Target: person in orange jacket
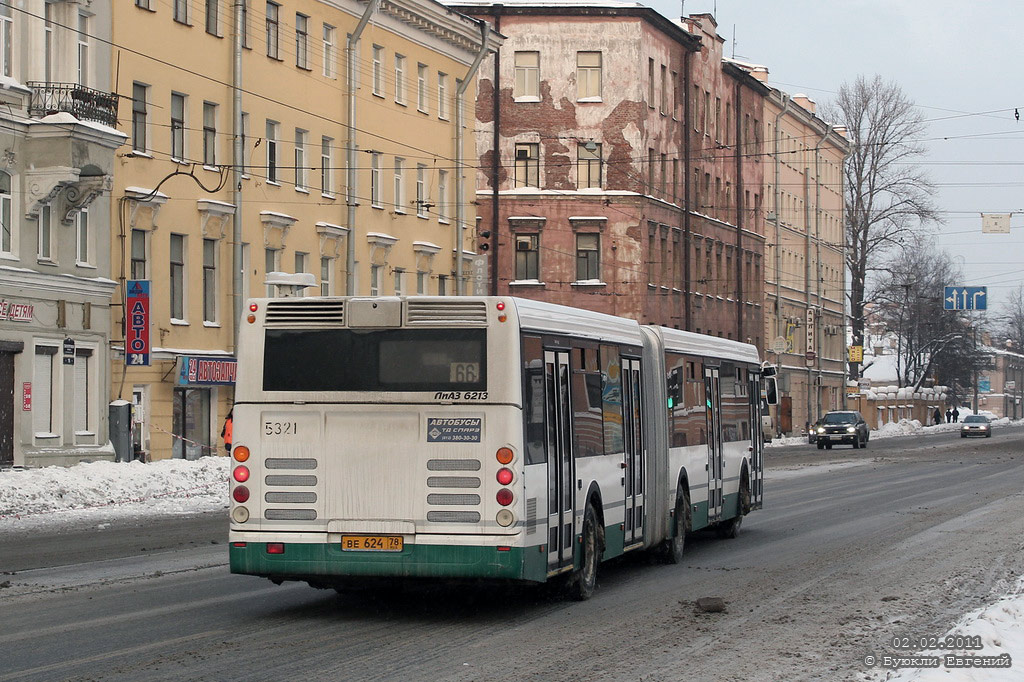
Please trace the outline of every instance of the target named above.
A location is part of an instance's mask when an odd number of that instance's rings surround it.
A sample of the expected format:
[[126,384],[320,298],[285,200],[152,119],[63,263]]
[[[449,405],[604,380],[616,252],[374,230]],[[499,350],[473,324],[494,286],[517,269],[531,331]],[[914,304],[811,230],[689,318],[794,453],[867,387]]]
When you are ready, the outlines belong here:
[[224,444],[228,454],[230,455],[232,442],[233,420],[233,407],[227,415],[225,422],[220,435],[224,440]]

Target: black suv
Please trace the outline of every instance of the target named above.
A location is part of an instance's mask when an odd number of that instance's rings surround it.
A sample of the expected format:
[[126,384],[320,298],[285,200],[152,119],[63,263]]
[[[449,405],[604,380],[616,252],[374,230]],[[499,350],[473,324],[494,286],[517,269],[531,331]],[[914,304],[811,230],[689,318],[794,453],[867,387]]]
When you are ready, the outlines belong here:
[[816,440],[818,449],[831,449],[833,445],[839,443],[850,444],[855,448],[866,448],[869,438],[869,428],[861,414],[856,411],[833,411],[825,414],[816,429]]

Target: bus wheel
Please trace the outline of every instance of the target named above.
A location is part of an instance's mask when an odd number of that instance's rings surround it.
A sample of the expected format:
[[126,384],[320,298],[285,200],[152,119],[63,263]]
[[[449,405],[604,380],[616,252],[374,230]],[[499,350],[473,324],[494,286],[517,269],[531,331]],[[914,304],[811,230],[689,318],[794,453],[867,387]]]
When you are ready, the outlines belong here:
[[689,498],[687,492],[681,491],[677,496],[677,502],[674,516],[675,526],[673,536],[663,542],[663,555],[666,562],[672,564],[679,564],[684,556],[686,532],[689,525]]
[[738,537],[744,516],[750,509],[750,497],[748,477],[745,469],[741,475],[736,516],[719,524],[717,531],[720,538],[733,539]]
[[603,533],[597,521],[597,516],[592,504],[588,503],[584,516],[582,536],[582,554],[579,568],[573,572],[569,585],[569,596],[578,601],[589,599],[592,595],[596,586],[598,564],[600,560]]

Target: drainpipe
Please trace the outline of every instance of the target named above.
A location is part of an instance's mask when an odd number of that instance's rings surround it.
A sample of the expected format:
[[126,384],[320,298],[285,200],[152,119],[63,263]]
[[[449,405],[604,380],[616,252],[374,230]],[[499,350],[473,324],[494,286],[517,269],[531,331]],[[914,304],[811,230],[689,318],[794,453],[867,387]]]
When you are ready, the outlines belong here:
[[742,101],[742,85],[738,78],[735,86],[734,109],[735,126],[734,135],[734,154],[736,178],[736,267],[737,341],[744,342],[744,315],[746,310],[744,301],[743,274],[744,261],[743,252],[743,232],[745,213],[745,207],[742,156],[740,147],[742,127],[741,121]]
[[[815,218],[814,222],[815,230],[816,265],[816,290],[817,306],[819,313],[823,310],[821,284],[822,280],[821,263],[821,250],[820,219],[821,215],[820,200],[821,179],[820,174],[820,150],[822,145],[831,133],[833,125],[828,124],[825,132],[815,147],[814,167],[815,173]],[[822,387],[822,373],[821,346],[822,342],[819,334],[821,330],[820,313],[816,321],[816,330],[817,354],[816,358],[818,383],[817,396],[817,414],[822,415],[821,395]],[[844,384],[841,390],[844,394],[846,389]]]
[[691,212],[697,208],[693,204],[691,198],[691,190],[694,194],[697,190],[687,178],[691,177],[692,116],[696,115],[691,104],[690,98],[692,54],[688,48],[684,53],[684,124],[683,128],[684,170],[683,177],[684,197],[683,217],[684,241],[684,330],[693,331],[692,323],[691,300],[692,296],[691,279],[691,256],[692,246],[691,223]]
[[[810,281],[811,271],[810,201],[809,179],[810,169],[805,166],[803,173],[804,214],[805,246],[805,281],[804,285],[805,293],[805,322],[807,317],[806,312],[812,310]],[[812,413],[812,391],[819,392],[814,386],[814,363],[807,364],[807,386],[806,397],[807,419],[809,424],[814,422],[819,415]],[[814,316],[814,348],[806,348],[806,352],[816,352],[820,342],[817,338],[820,315],[816,310]]]
[[[780,210],[779,204],[780,198],[779,184],[780,180],[779,139],[780,138],[779,127],[780,120],[787,112],[791,103],[790,95],[782,92],[783,108],[775,117],[774,134],[774,151],[773,155],[774,161],[774,203],[775,255],[776,298],[775,302],[776,314],[776,336],[782,336],[781,276],[781,245],[779,220]],[[779,363],[781,372],[781,357]]]
[[[497,48],[494,55],[492,99],[492,117],[493,121],[491,177],[492,189],[491,222],[491,295],[497,296],[499,279],[498,266],[500,208],[499,204],[500,194],[498,180],[500,165],[500,125],[501,117],[500,94],[500,77],[501,49]],[[501,30],[501,16],[504,5],[496,4],[492,10],[495,21],[495,31],[500,34]]]
[[463,98],[483,59],[487,55],[490,26],[488,22],[480,20],[482,42],[480,50],[463,79],[457,90],[456,97],[456,136],[455,140],[456,164],[456,283],[456,295],[465,295],[465,286],[463,275],[463,234],[465,218],[463,151],[463,136],[464,115]]
[[359,39],[369,20],[380,4],[380,0],[370,0],[356,28],[348,38],[346,46],[347,70],[346,78],[348,91],[347,139],[347,185],[346,196],[348,233],[346,239],[346,295],[355,295],[355,226],[357,198],[355,194],[356,180],[356,153],[357,149],[356,134],[356,71],[355,60]]
[[244,286],[242,234],[242,204],[241,187],[244,161],[242,111],[242,66],[243,12],[244,0],[235,0],[235,32],[232,81],[233,113],[233,174],[232,201],[234,208],[232,219],[232,309],[233,317],[231,325],[232,331],[232,350],[237,354],[239,329],[243,303],[241,297]]

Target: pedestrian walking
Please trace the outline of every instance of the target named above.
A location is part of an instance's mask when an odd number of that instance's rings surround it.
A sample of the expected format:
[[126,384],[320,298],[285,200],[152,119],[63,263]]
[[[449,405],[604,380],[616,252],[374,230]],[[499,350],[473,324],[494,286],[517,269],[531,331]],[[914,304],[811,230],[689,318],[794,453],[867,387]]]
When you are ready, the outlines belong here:
[[942,415],[939,409],[940,408],[936,408],[933,415],[933,424],[937,425],[942,423]]
[[946,423],[951,423],[952,421],[952,413],[951,411],[948,407],[945,414],[946,418]]
[[952,411],[952,419],[953,423],[958,423],[959,413],[958,409],[955,406]]
[[229,412],[225,420],[225,422],[221,432],[221,437],[223,438],[226,451],[230,456],[232,442],[233,420],[233,407]]

